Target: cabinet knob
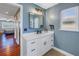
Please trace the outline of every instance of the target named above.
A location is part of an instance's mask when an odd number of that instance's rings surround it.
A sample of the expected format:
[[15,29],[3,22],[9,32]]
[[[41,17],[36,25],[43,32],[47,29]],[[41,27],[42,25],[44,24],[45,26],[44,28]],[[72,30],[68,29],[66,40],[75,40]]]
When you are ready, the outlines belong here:
[[44,45],[48,44],[46,43],[48,42],[44,42]]
[[36,50],[37,49],[33,49],[31,50],[32,52]]

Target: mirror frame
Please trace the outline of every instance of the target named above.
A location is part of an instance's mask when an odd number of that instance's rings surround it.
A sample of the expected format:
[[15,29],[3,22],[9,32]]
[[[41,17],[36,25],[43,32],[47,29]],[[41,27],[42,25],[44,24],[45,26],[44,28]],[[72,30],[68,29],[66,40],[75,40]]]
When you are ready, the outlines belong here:
[[[33,28],[31,28],[30,24],[30,20],[31,14],[37,15],[39,14],[37,14],[30,12],[29,13],[29,29],[40,29],[38,28],[34,28],[34,20],[33,23]],[[39,15],[42,16],[42,20],[43,20],[42,22],[44,27],[44,17],[43,15]]]

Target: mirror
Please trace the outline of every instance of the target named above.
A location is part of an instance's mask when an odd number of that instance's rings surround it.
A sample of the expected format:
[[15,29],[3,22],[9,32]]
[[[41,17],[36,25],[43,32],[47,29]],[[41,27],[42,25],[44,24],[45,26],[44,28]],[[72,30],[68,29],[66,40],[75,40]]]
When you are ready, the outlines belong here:
[[43,17],[43,15],[33,14],[35,13],[29,13],[29,26],[32,30],[33,29],[43,28],[44,23],[43,25],[44,22]]

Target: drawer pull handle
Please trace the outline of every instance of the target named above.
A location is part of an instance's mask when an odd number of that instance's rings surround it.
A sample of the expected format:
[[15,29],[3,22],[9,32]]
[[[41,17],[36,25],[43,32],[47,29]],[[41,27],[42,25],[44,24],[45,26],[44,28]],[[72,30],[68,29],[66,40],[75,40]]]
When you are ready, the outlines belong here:
[[36,50],[34,49],[31,50],[32,52]]
[[36,43],[34,42],[30,43],[32,44]]
[[44,45],[48,44],[46,43],[48,42],[44,42]]
[[53,46],[55,45],[50,45]]

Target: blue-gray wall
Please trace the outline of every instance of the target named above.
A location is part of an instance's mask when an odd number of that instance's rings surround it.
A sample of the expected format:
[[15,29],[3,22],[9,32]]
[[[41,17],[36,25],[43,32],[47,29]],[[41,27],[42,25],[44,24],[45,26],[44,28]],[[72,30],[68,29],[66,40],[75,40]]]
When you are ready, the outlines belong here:
[[[44,12],[46,11],[42,8],[32,3],[20,3],[23,7],[23,33],[27,33],[36,31],[36,29],[30,29],[29,26],[29,13],[27,12],[33,12],[31,11],[35,8],[39,8],[43,10]],[[27,32],[26,30],[27,28]],[[24,31],[24,29],[25,29],[25,30]]]
[[79,6],[79,4],[78,3],[74,4],[76,3],[67,3],[63,4],[65,3],[61,3],[57,5],[46,10],[47,16],[46,14],[47,19],[45,20],[50,20],[49,15],[50,17],[50,14],[56,15],[54,16],[56,17],[55,20],[51,23],[54,24],[55,28],[55,47],[59,48],[68,52],[74,55],[79,55],[79,32],[71,31],[67,31],[59,30],[60,26],[60,12],[65,9],[68,8],[76,6]]
[[56,47],[68,52],[74,55],[78,55],[79,57],[79,32],[65,31],[56,31],[55,34],[55,45]]

